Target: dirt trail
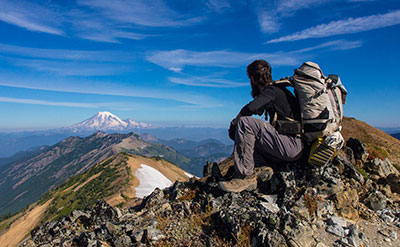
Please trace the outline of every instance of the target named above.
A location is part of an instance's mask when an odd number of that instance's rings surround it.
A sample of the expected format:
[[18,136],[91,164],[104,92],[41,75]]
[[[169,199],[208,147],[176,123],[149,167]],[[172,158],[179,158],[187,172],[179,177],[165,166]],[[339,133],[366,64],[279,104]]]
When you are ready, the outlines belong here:
[[35,206],[34,208],[18,219],[11,225],[7,232],[0,236],[0,247],[14,247],[18,245],[40,221],[44,212],[48,207],[52,200],[48,200],[45,204]]

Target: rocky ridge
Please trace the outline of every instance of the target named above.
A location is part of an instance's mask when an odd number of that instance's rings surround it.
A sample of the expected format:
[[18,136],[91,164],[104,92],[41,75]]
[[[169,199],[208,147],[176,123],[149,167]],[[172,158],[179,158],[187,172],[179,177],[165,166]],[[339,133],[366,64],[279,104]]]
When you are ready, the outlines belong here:
[[[200,179],[193,178],[187,182],[177,182],[172,186],[163,190],[156,190],[136,206],[122,209],[112,207],[100,200],[93,209],[74,210],[70,215],[42,225],[32,231],[30,239],[24,242],[22,246],[288,246],[292,247],[307,246],[399,246],[400,222],[400,183],[399,172],[389,160],[373,159],[367,155],[365,144],[353,138],[332,162],[322,169],[313,169],[304,162],[289,163],[276,166],[272,178],[259,174],[257,190],[238,193],[226,193],[219,189],[214,177],[206,172],[206,176]],[[232,167],[232,157],[219,164],[223,175]]]

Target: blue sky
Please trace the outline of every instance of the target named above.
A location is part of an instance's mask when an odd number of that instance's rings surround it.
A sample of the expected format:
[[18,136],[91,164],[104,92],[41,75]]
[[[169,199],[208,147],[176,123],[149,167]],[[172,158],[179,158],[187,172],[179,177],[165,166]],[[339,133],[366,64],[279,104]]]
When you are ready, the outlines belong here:
[[274,79],[292,75],[294,68],[309,60],[319,63],[325,74],[339,74],[350,93],[344,114],[367,122],[375,126],[390,127],[400,126],[400,116],[398,108],[400,101],[399,63],[400,51],[400,2],[396,0],[277,0],[273,1],[185,0],[168,1],[164,0],[105,0],[47,1],[0,0],[0,111],[1,117],[0,130],[47,128],[66,126],[83,120],[100,111],[109,111],[124,119],[129,118],[159,126],[198,126],[227,127],[242,106],[250,101],[250,88],[246,74],[246,65],[256,59],[264,59],[272,63]]

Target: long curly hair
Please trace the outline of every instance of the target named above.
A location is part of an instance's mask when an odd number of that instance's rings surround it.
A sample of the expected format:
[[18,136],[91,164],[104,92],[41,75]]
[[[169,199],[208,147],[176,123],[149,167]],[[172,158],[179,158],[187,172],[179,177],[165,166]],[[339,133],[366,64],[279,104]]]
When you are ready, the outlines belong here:
[[[270,64],[264,60],[256,60],[247,66],[247,74],[248,76],[253,78],[254,82],[258,85],[263,86],[273,83]],[[260,91],[256,85],[252,85],[252,90],[251,94],[253,98],[257,97],[260,93]]]

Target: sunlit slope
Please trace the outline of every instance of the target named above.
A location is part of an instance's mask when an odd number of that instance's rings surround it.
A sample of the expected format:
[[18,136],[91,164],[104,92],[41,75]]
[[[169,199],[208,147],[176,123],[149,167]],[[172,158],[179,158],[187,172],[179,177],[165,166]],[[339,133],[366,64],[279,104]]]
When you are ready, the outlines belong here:
[[343,122],[343,128],[341,132],[346,141],[350,137],[359,139],[366,144],[369,152],[372,157],[385,158],[389,158],[393,162],[400,165],[400,141],[392,136],[378,129],[371,126],[364,122],[354,119],[355,118],[344,117]]
[[70,137],[50,147],[45,148],[31,157],[12,163],[5,165],[0,172],[0,217],[8,213],[13,213],[17,212],[28,205],[36,201],[47,191],[51,188],[60,184],[70,177],[88,170],[96,164],[105,160],[113,155],[123,152],[151,157],[154,156],[160,156],[167,160],[179,165],[185,169],[190,167],[191,160],[178,153],[177,151],[167,146],[159,144],[148,143],[144,141],[135,133],[123,134],[107,134],[103,132],[98,132],[90,136],[84,138],[78,137]]
[[111,205],[122,207],[136,204],[140,199],[136,197],[136,188],[147,181],[152,181],[152,178],[136,177],[137,170],[145,166],[150,167],[163,175],[168,180],[172,183],[176,181],[187,181],[191,175],[170,162],[157,158],[151,158],[123,153],[115,155],[101,163],[94,166],[86,172],[72,177],[60,185],[54,188],[43,196],[38,202],[13,217],[0,222],[0,246],[14,246],[25,238],[34,227],[40,223],[68,215],[75,209],[82,209],[88,206],[93,206],[97,200],[103,199]]

